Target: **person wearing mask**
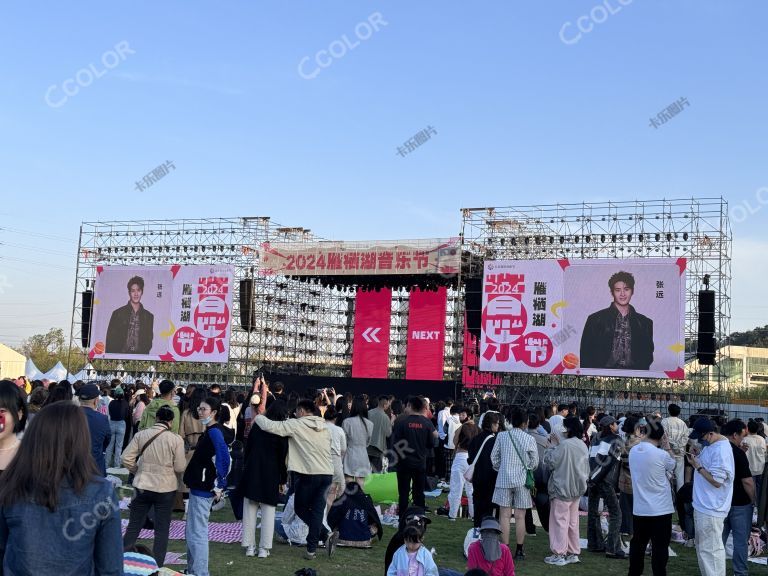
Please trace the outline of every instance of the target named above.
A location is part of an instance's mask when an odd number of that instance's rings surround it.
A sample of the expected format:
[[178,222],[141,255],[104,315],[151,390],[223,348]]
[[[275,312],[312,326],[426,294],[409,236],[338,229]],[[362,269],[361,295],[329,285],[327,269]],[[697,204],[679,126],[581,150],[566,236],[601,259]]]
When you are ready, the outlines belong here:
[[765,468],[766,454],[767,447],[765,439],[758,434],[760,428],[760,424],[750,419],[747,424],[748,435],[744,439],[744,444],[748,447],[746,453],[748,459],[753,480],[755,487],[755,502],[759,502],[761,496],[762,480],[762,476]]
[[347,438],[347,450],[343,460],[346,482],[357,481],[361,488],[365,485],[365,478],[371,474],[371,466],[367,449],[372,437],[374,425],[368,418],[367,400],[359,395],[354,398],[350,414],[342,423],[342,428]]
[[494,469],[490,458],[499,428],[500,413],[486,413],[482,421],[482,427],[479,434],[473,438],[468,451],[468,461],[474,465],[472,481],[474,510],[473,520],[475,529],[479,530],[483,518],[493,515],[494,507],[492,499],[498,473]]
[[178,408],[173,401],[175,387],[172,381],[168,380],[162,380],[159,385],[160,396],[152,400],[143,412],[139,425],[139,430],[143,430],[152,426],[156,420],[156,414],[158,409],[162,406],[169,406],[174,412],[174,420],[172,424],[172,431],[178,434],[180,425],[180,416]]
[[0,429],[0,477],[13,459],[17,452],[20,444],[17,434],[22,433],[27,422],[27,408],[23,391],[13,381],[3,379],[0,383],[0,421],[2,425]]
[[373,430],[370,442],[367,448],[370,463],[373,472],[380,473],[383,471],[383,456],[387,449],[387,441],[392,432],[392,422],[388,413],[391,403],[389,395],[383,395],[378,398],[377,407],[370,411],[368,417],[373,425]]
[[[588,550],[599,553],[605,552],[606,557],[613,559],[626,559],[627,555],[623,551],[620,538],[621,512],[615,489],[619,471],[623,442],[617,434],[618,426],[616,419],[607,414],[599,421],[600,431],[590,449],[590,461],[591,471],[588,483]],[[608,509],[609,515],[609,529],[607,539],[603,539],[600,523],[599,504],[600,498]]]
[[497,435],[491,455],[492,467],[498,471],[497,479],[492,501],[500,507],[500,521],[502,532],[502,542],[508,545],[510,520],[514,509],[516,532],[516,543],[515,560],[525,559],[524,546],[526,532],[525,523],[526,510],[532,507],[531,493],[526,486],[527,471],[536,469],[539,462],[536,444],[532,437],[525,432],[528,422],[528,414],[516,407],[511,414],[512,429]]
[[[331,455],[331,437],[323,419],[316,413],[314,403],[310,400],[302,400],[297,403],[296,418],[284,421],[273,421],[262,415],[255,416],[254,423],[263,431],[288,438],[288,471],[293,472],[296,515],[308,525],[307,546],[304,558],[311,560],[316,558],[316,551],[323,529],[322,523],[326,505],[326,493],[331,484],[333,475],[333,467]],[[333,555],[338,537],[338,533],[325,534],[327,553]]]
[[424,489],[426,478],[426,458],[428,446],[434,446],[438,439],[438,434],[430,420],[423,416],[424,402],[422,398],[414,396],[408,399],[408,408],[409,414],[398,419],[395,423],[392,436],[393,449],[397,462],[396,475],[397,479],[399,503],[399,527],[403,528],[405,521],[405,513],[408,508],[409,498],[412,491],[414,506],[424,509],[425,505]]
[[128,403],[125,399],[122,387],[118,386],[112,391],[113,399],[107,407],[109,417],[110,433],[109,443],[106,450],[105,461],[107,468],[114,467],[119,468],[121,464],[121,457],[124,437],[126,432],[126,419],[129,413],[129,408]]
[[687,425],[679,416],[681,412],[681,407],[674,403],[668,405],[668,417],[661,420],[662,424],[668,439],[676,465],[675,470],[675,480],[676,490],[680,490],[685,481],[684,474],[684,462],[685,450],[688,442],[689,430]]
[[102,476],[106,477],[106,466],[104,453],[109,443],[111,431],[108,418],[96,410],[100,395],[100,389],[96,384],[88,383],[78,390],[80,405],[86,416],[90,433],[91,443],[91,451]]
[[482,570],[489,576],[515,576],[514,563],[509,546],[500,542],[501,528],[498,521],[492,517],[487,517],[482,520],[480,527],[480,539],[469,545],[467,566],[468,570],[477,569]]
[[565,439],[559,434],[554,432],[550,435],[551,445],[544,453],[542,466],[549,471],[548,490],[550,499],[549,542],[552,555],[545,558],[547,564],[561,566],[573,563],[578,563],[581,550],[579,535],[579,501],[587,487],[587,479],[589,475],[588,449],[581,439],[584,429],[578,418],[570,417],[563,420]]
[[[0,564],[7,575],[32,575],[81,576],[85,575],[118,576],[123,575],[123,551],[119,507],[114,488],[103,476],[91,454],[86,411],[69,402],[57,402],[41,410],[31,422],[15,457],[3,474],[0,486]],[[98,387],[97,391],[91,400],[98,400]]]
[[732,555],[733,569],[734,576],[747,576],[748,543],[752,526],[753,505],[755,501],[755,488],[747,455],[744,451],[743,444],[747,431],[745,423],[735,418],[724,425],[721,432],[730,442],[734,460],[734,475],[733,490],[730,509],[725,519],[722,536],[724,545],[731,533],[733,538],[733,551]]
[[[264,431],[257,425],[251,428],[244,451],[244,470],[242,479],[237,489],[244,498],[243,529],[242,545],[245,549],[245,556],[254,556],[256,552],[255,534],[258,512],[261,508],[261,531],[258,552],[258,558],[267,558],[271,552],[274,532],[276,508],[279,496],[287,482],[287,471],[285,463],[288,450],[288,439]],[[273,401],[266,413],[266,418],[274,422],[284,422],[288,416],[287,404],[281,401]]]
[[457,429],[454,440],[455,454],[452,466],[450,480],[450,490],[448,498],[449,506],[448,518],[455,521],[460,511],[462,494],[465,490],[468,502],[468,512],[470,517],[474,517],[473,482],[466,482],[464,475],[468,468],[468,451],[470,443],[480,430],[470,420]]
[[674,508],[669,480],[674,472],[676,464],[671,454],[660,447],[665,430],[659,418],[648,417],[647,432],[630,450],[629,461],[631,472],[632,493],[633,536],[630,542],[630,557],[629,576],[639,576],[643,574],[646,550],[649,540],[652,546],[651,553],[652,572],[654,576],[666,576],[666,569]]
[[730,509],[734,486],[735,469],[733,451],[727,438],[717,432],[714,422],[707,417],[701,417],[694,423],[690,438],[698,441],[703,448],[699,456],[689,453],[686,458],[694,469],[693,498],[696,552],[700,571],[703,576],[724,576],[726,572],[726,556],[722,537],[725,519]]
[[186,463],[183,441],[179,435],[171,433],[172,423],[176,415],[168,406],[159,407],[156,416],[156,423],[150,428],[141,431],[134,436],[122,456],[122,464],[130,473],[134,474],[133,485],[136,490],[136,495],[130,505],[130,519],[123,541],[124,548],[129,548],[134,545],[145,522],[150,509],[154,507],[154,532],[153,555],[159,567],[163,566],[167,550],[173,504],[178,485],[177,475],[185,471]]
[[208,568],[209,547],[208,532],[208,523],[212,505],[221,500],[230,468],[230,456],[226,441],[223,427],[217,420],[221,403],[218,397],[210,396],[198,406],[199,420],[206,429],[198,441],[194,454],[184,472],[183,481],[189,488],[189,497],[185,535],[189,570],[197,576],[210,576]]

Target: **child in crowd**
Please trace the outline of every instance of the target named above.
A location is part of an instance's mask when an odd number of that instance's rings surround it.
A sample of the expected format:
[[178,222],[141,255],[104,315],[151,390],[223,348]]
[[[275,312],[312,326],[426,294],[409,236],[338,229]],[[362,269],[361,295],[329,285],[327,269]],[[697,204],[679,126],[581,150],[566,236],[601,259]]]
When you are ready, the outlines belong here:
[[422,533],[416,526],[406,526],[403,531],[404,545],[396,551],[387,573],[388,576],[438,576],[438,569],[434,561],[430,552],[423,546]]

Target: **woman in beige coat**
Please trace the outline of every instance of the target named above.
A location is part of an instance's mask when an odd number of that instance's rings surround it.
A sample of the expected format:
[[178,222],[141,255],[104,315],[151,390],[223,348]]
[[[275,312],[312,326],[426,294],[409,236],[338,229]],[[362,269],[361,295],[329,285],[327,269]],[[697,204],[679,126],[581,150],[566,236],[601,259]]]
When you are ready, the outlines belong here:
[[159,567],[163,565],[167,549],[171,516],[174,499],[178,485],[177,475],[185,470],[186,464],[184,444],[180,436],[170,430],[175,413],[167,406],[161,406],[157,412],[155,425],[137,433],[131,441],[122,456],[122,465],[135,475],[132,483],[136,490],[136,495],[130,505],[130,518],[123,542],[125,548],[133,546],[151,508],[155,509],[153,554]]

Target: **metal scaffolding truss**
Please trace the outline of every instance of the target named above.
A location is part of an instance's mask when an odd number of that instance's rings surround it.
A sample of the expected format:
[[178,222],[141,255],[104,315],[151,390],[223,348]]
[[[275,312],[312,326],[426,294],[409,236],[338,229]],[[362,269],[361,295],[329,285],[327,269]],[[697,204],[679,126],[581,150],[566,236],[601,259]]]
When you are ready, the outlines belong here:
[[[334,278],[330,284],[327,277],[303,278],[260,274],[258,250],[263,243],[305,243],[323,241],[305,228],[280,226],[266,217],[208,219],[87,222],[81,226],[70,338],[72,345],[81,347],[83,332],[82,293],[93,288],[98,266],[130,265],[135,266],[187,265],[216,263],[234,265],[237,291],[233,296],[230,356],[228,364],[100,360],[94,361],[94,368],[102,377],[131,375],[136,378],[169,377],[180,382],[219,382],[240,385],[248,384],[253,370],[263,367],[272,372],[326,376],[351,376],[356,277]],[[389,378],[403,378],[405,374],[409,287],[393,286]],[[449,288],[446,320],[445,379],[455,379],[461,350],[455,346],[453,319],[460,300],[456,288]],[[251,329],[247,331],[247,314],[241,315],[241,303],[249,300],[240,296],[241,281],[249,279],[251,283]],[[246,328],[241,322],[241,316],[246,320]],[[406,241],[417,246],[419,241]]]
[[[468,279],[481,277],[484,260],[503,259],[539,260],[544,259],[610,259],[662,257],[687,259],[686,310],[685,317],[686,359],[694,354],[698,325],[698,294],[706,274],[711,289],[716,293],[716,341],[723,341],[730,331],[731,238],[727,202],[722,198],[691,198],[687,199],[584,203],[463,209],[462,235],[464,248],[464,260],[459,290],[465,290]],[[540,397],[545,390],[547,397],[567,396],[569,390],[600,390],[613,394],[652,393],[661,390],[684,389],[717,404],[723,402],[722,379],[718,378],[716,387],[710,386],[710,380],[693,373],[685,383],[631,378],[594,378],[567,376],[503,374],[506,386],[522,389],[514,393],[520,401],[526,396]]]

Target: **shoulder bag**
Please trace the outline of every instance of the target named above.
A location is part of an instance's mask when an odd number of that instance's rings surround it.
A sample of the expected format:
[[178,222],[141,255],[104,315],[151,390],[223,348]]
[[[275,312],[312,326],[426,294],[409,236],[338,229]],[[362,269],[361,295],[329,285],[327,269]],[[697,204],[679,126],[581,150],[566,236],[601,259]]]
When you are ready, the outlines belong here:
[[481,454],[486,443],[490,438],[495,437],[492,433],[483,440],[483,441],[478,452],[472,462],[464,473],[464,479],[468,482],[472,483],[474,473],[475,465]]
[[152,442],[158,438],[162,434],[170,429],[166,428],[159,432],[151,438],[149,440],[141,449],[137,457],[136,463],[138,467],[139,461],[143,454]]
[[533,470],[527,468],[525,461],[522,456],[517,446],[511,431],[508,432],[514,448],[526,471],[526,475],[525,486],[532,494],[535,493],[535,480]]

